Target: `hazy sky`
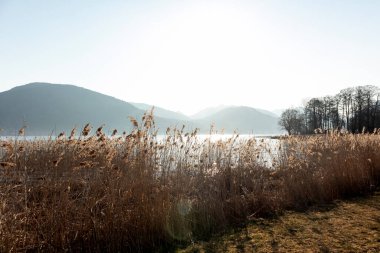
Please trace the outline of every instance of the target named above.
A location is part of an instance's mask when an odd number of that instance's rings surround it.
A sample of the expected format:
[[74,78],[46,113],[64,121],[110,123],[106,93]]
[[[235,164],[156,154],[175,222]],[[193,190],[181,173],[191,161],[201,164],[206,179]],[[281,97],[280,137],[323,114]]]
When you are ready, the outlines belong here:
[[5,91],[15,86],[37,81],[74,84],[110,95],[128,101],[149,103],[190,114],[208,106],[224,105],[243,105],[272,110],[300,105],[305,98],[333,94],[346,87],[370,84],[380,86],[380,0],[339,0],[217,1],[197,0],[181,1],[168,1],[56,0],[0,0],[0,91]]

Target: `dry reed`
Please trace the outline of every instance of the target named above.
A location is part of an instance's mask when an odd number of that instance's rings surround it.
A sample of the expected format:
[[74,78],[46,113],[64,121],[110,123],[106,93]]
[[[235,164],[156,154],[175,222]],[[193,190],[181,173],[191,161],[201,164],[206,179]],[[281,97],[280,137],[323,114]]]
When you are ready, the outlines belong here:
[[127,252],[168,251],[176,244],[205,238],[231,225],[238,225],[254,217],[278,214],[286,209],[305,208],[313,204],[330,201],[335,199],[370,193],[380,184],[380,135],[361,134],[357,135],[332,133],[325,135],[283,138],[276,147],[270,147],[254,138],[240,139],[237,134],[226,140],[197,139],[197,130],[186,134],[183,129],[168,129],[163,141],[158,138],[152,113],[146,113],[141,124],[131,117],[135,129],[118,137],[116,129],[109,138],[102,132],[103,125],[91,136],[91,126],[87,124],[79,137],[75,137],[75,128],[67,138],[63,132],[56,139],[27,141],[22,137],[2,141],[0,147],[0,251],[56,251]]

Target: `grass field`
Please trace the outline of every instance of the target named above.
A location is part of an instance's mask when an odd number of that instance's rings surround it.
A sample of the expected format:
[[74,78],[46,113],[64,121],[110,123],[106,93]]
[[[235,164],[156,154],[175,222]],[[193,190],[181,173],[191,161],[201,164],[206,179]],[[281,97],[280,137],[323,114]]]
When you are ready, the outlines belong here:
[[270,219],[264,219],[260,218],[251,220],[248,225],[243,228],[228,231],[224,234],[214,237],[208,242],[199,242],[183,250],[177,251],[182,253],[197,252],[314,252],[380,252],[380,194],[378,191],[375,195],[364,198],[355,198],[343,201],[335,201],[329,204],[315,206],[304,212],[287,211],[282,215],[276,218]]
[[[233,227],[238,227],[250,220],[261,218],[275,217],[289,210],[304,211],[315,205],[328,204],[335,200],[372,194],[380,182],[380,137],[379,133],[355,135],[336,133],[303,137],[282,138],[278,147],[267,147],[265,142],[254,139],[239,139],[237,135],[222,141],[198,140],[196,130],[185,134],[182,129],[168,129],[165,140],[158,140],[153,115],[147,113],[141,123],[131,119],[136,128],[131,132],[120,135],[115,131],[112,136],[106,136],[100,127],[93,130],[89,124],[81,130],[78,137],[74,129],[70,135],[61,134],[54,139],[27,141],[22,136],[23,130],[16,139],[1,141],[0,156],[0,251],[55,251],[128,252],[173,251],[179,245],[185,245],[197,240],[207,240],[217,233]],[[297,226],[289,230],[298,233]],[[280,239],[272,244],[281,244]],[[270,164],[262,160],[270,159]]]

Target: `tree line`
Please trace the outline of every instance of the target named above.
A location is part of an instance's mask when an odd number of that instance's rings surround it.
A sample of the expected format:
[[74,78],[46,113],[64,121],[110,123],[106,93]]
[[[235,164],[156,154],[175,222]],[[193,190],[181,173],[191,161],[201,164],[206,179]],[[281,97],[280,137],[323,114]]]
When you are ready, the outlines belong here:
[[303,108],[290,108],[284,111],[281,116],[278,124],[291,135],[296,134],[310,134],[316,131],[323,132],[334,130],[344,130],[352,133],[365,132],[372,132],[376,129],[380,128],[380,106],[379,102],[380,96],[380,91],[379,87],[369,85],[343,89],[339,93],[334,96],[327,96],[319,98],[313,98],[309,100]]

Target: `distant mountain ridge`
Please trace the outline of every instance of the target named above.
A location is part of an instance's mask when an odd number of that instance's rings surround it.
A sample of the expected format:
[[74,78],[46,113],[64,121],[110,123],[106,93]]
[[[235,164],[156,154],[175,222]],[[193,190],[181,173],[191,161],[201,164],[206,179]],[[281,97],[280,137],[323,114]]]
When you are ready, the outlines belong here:
[[[103,94],[73,85],[68,85],[44,83],[32,83],[25,85],[19,86],[0,93],[0,128],[5,130],[0,135],[15,135],[18,129],[25,125],[27,126],[27,135],[44,135],[57,134],[62,131],[69,132],[75,126],[80,130],[86,123],[90,123],[94,128],[105,124],[106,131],[110,132],[115,128],[121,131],[130,130],[132,126],[127,116],[131,116],[140,119],[146,110],[151,108],[149,104],[137,103],[131,103]],[[278,119],[249,107],[226,107],[199,119],[191,119],[185,115],[162,108],[156,107],[155,121],[158,129],[163,132],[170,126],[179,126],[186,125],[188,130],[199,128],[201,133],[208,133],[211,123],[215,123],[217,129],[225,128],[225,133],[231,133],[237,129],[240,133],[267,134],[280,132],[277,126]]]
[[145,111],[150,110],[153,108],[154,108],[154,115],[158,116],[159,117],[171,119],[188,120],[190,120],[190,117],[189,117],[184,114],[178,112],[174,112],[154,105],[144,104],[146,103],[142,103],[128,102],[137,108]]
[[222,110],[233,106],[220,105],[219,106],[213,107],[209,107],[202,110],[192,115],[191,114],[191,118],[196,120],[205,118],[210,116]]
[[210,122],[214,123],[218,129],[223,128],[225,132],[230,133],[234,132],[235,130],[240,133],[257,134],[271,134],[280,132],[277,124],[278,120],[277,118],[263,113],[256,109],[250,107],[242,106],[236,106],[232,107],[228,107],[217,112],[205,118],[195,121],[196,125],[200,125],[204,128],[209,126]]
[[43,83],[32,83],[30,84],[16,87],[8,91],[0,93],[0,127],[10,134],[14,133],[17,129],[24,125],[28,126],[27,133],[34,135],[46,135],[54,132],[69,131],[75,126],[79,128],[88,123],[95,127],[105,124],[109,132],[111,128],[124,129],[128,130],[132,127],[130,122],[128,116],[139,118],[143,115],[144,111],[140,110],[127,102],[99,93],[83,88],[72,85],[63,85]]

